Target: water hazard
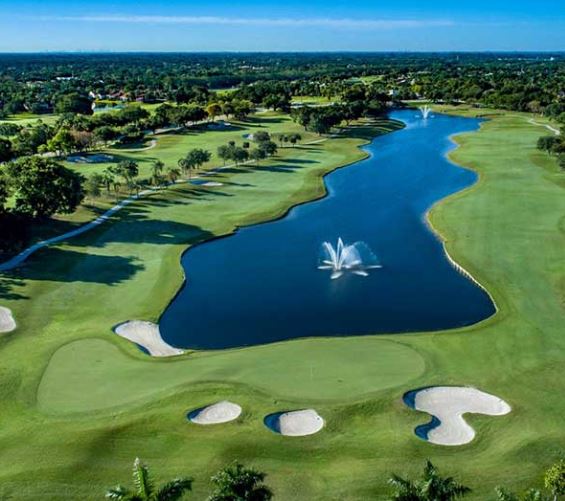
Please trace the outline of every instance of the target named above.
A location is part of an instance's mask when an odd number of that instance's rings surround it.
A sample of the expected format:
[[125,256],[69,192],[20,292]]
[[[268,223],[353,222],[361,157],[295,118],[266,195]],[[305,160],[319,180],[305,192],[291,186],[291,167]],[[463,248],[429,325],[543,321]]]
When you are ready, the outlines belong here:
[[[449,162],[445,155],[453,146],[449,135],[478,129],[480,120],[435,114],[425,121],[417,110],[391,112],[391,117],[407,123],[405,129],[377,138],[365,149],[372,155],[368,159],[330,174],[325,180],[329,193],[324,199],[296,207],[284,219],[241,229],[235,235],[196,246],[184,255],[182,262],[188,282],[162,315],[160,325],[163,338],[172,345],[187,348],[216,349],[261,344],[294,338],[314,336],[339,336],[438,330],[473,324],[493,314],[494,307],[487,293],[460,273],[449,263],[437,238],[424,223],[425,212],[433,203],[474,183],[476,175]],[[324,241],[336,243],[339,237],[347,244],[362,241],[378,259],[378,266],[366,273],[344,273],[334,280],[320,265],[320,248]]]

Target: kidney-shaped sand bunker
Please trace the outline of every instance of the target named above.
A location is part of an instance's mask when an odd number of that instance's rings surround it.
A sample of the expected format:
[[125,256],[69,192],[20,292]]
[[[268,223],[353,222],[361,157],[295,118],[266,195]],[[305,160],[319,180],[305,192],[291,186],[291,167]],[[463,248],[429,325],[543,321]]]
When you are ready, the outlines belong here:
[[411,408],[428,413],[432,416],[432,420],[427,424],[418,426],[415,430],[417,436],[434,444],[451,446],[467,444],[475,438],[475,430],[464,420],[463,415],[467,413],[473,413],[497,416],[508,414],[512,409],[506,402],[498,397],[470,387],[459,387],[439,386],[426,388],[409,392],[404,395],[404,402]]

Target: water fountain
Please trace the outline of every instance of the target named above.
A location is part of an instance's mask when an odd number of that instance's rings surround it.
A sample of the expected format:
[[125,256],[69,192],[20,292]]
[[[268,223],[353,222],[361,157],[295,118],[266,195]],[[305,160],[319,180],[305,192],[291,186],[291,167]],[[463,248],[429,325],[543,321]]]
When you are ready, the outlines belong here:
[[331,279],[333,280],[341,277],[346,272],[350,272],[356,275],[363,276],[368,276],[368,270],[382,267],[378,262],[376,257],[365,242],[356,242],[350,245],[346,245],[340,237],[335,248],[330,242],[323,242],[321,250],[321,256],[318,268],[322,270],[331,270]]
[[432,110],[428,105],[424,105],[426,106],[419,107],[419,109],[421,113],[424,120],[427,120]]

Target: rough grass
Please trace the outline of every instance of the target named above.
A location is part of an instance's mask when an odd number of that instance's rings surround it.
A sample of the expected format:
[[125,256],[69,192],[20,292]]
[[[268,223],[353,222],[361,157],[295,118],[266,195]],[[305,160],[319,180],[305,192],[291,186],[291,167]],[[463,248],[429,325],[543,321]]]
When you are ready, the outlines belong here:
[[[196,476],[194,499],[204,498],[209,475],[234,458],[269,472],[268,481],[281,499],[385,499],[389,472],[415,475],[428,457],[446,473],[475,488],[473,499],[489,499],[496,484],[518,489],[541,484],[541,471],[565,450],[563,366],[565,359],[563,288],[565,268],[563,260],[565,200],[561,177],[552,158],[537,154],[534,142],[546,131],[528,123],[524,116],[500,112],[475,133],[460,135],[453,159],[480,172],[479,184],[438,204],[431,212],[431,222],[446,240],[450,253],[488,287],[501,310],[491,319],[466,329],[413,335],[301,340],[247,349],[189,355],[177,361],[149,361],[131,345],[111,334],[111,325],[129,318],[155,320],[181,282],[179,256],[187,244],[231,231],[235,226],[279,216],[292,204],[322,195],[321,174],[364,155],[356,148],[364,139],[349,137],[298,149],[288,157],[317,160],[304,169],[293,169],[281,159],[236,174],[224,173],[219,180],[230,183],[214,191],[180,186],[133,206],[111,225],[75,241],[38,254],[19,274],[2,278],[2,304],[14,310],[20,329],[3,338],[0,387],[3,397],[0,433],[1,494],[27,499],[99,499],[105,487],[129,480],[131,460],[138,455],[151,464],[159,480],[183,474]],[[502,397],[512,405],[514,411],[505,417],[470,416],[478,438],[464,447],[448,448],[426,444],[413,436],[413,427],[429,418],[405,407],[400,398],[406,390],[430,384],[470,384]],[[277,410],[306,407],[313,404],[329,424],[320,434],[295,440],[277,436],[263,427],[262,416]],[[218,427],[191,427],[184,416],[193,407],[226,398],[243,405],[244,415],[234,423]]]

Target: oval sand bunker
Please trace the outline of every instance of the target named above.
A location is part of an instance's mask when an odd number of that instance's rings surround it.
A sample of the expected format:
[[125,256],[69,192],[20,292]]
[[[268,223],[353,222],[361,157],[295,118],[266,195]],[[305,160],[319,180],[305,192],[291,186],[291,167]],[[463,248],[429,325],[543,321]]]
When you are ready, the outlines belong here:
[[412,408],[432,415],[432,421],[425,425],[418,426],[415,431],[418,436],[434,444],[452,446],[467,444],[475,438],[475,430],[464,420],[463,415],[467,413],[475,413],[496,416],[508,414],[512,409],[505,401],[495,396],[470,387],[431,387],[425,389],[408,392],[404,397],[405,404]]
[[305,436],[314,434],[320,431],[324,425],[324,420],[314,409],[306,409],[304,410],[291,411],[280,413],[269,414],[264,420],[265,425],[270,429],[275,432],[285,436]]
[[5,333],[13,331],[16,327],[16,323],[13,317],[12,313],[10,309],[4,307],[0,307],[0,333]]
[[222,401],[214,404],[191,411],[188,415],[188,419],[193,423],[203,425],[220,424],[232,421],[238,418],[242,412],[242,408],[237,404],[227,401]]

